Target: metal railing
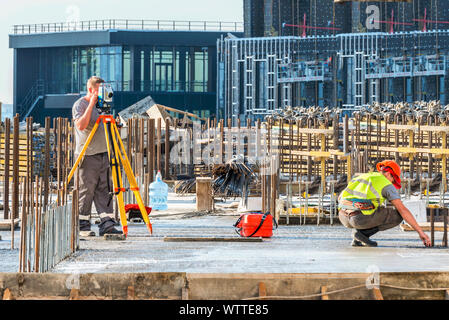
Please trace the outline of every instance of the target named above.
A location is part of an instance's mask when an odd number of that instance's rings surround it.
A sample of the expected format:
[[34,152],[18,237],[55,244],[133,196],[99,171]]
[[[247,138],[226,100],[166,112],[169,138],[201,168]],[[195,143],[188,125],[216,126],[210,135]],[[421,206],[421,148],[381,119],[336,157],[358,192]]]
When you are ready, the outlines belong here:
[[297,63],[283,64],[278,64],[278,83],[298,82],[323,81],[331,79],[332,73],[331,75],[329,64],[326,62],[295,62]]
[[155,30],[188,31],[212,31],[235,32],[243,32],[243,22],[202,21],[186,21],[164,20],[140,20],[118,19],[107,19],[103,20],[94,20],[70,22],[13,25],[12,34],[32,34],[41,33],[62,32],[83,31],[106,30],[112,29],[129,30]]
[[420,57],[398,58],[391,58],[368,60],[365,66],[365,78],[369,79],[390,78],[403,77],[430,76],[435,75],[442,75],[446,74],[447,66],[447,60],[446,56],[441,56],[437,57],[433,56],[418,56]]

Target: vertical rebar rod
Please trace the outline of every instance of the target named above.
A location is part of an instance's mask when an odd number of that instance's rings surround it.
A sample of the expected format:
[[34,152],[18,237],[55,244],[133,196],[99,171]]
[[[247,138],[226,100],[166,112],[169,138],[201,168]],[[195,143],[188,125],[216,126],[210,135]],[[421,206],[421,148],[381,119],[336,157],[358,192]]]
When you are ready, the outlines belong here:
[[50,164],[50,117],[46,117],[45,120],[45,136],[44,157],[44,163],[45,161],[44,168],[44,206],[47,207],[49,202],[49,193],[50,191],[49,186]]
[[145,174],[144,158],[145,153],[144,152],[145,132],[145,119],[140,117],[139,122],[139,150],[140,164],[141,164],[140,168],[139,177],[140,175],[142,180]]
[[28,191],[27,182],[27,177],[23,177],[23,184],[22,203],[21,224],[21,239],[20,243],[19,260],[19,272],[24,272],[25,259],[24,259],[26,248],[26,239],[27,219],[27,215],[26,211],[27,207],[26,203],[27,199],[27,189]]
[[61,172],[61,146],[62,142],[61,137],[61,117],[58,117],[56,121],[56,128],[55,126],[56,134],[56,164],[57,171],[56,178],[57,202],[58,205],[61,205],[60,192],[59,193],[60,188]]
[[36,181],[35,198],[34,200],[36,204],[35,211],[35,248],[34,246],[35,252],[35,258],[34,262],[35,272],[39,272],[39,220],[39,185],[40,187],[38,175],[35,179]]
[[148,171],[149,177],[149,183],[152,183],[154,180],[155,158],[154,145],[155,121],[155,119],[149,119],[148,138],[148,153],[149,167]]
[[5,121],[5,136],[4,134],[5,139],[4,154],[5,158],[4,173],[4,193],[3,198],[4,206],[3,211],[4,209],[4,219],[8,219],[9,215],[9,191],[10,169],[10,163],[11,157],[10,150],[11,146],[10,141],[11,137],[10,132],[11,134],[11,122],[9,118],[6,118]]
[[10,217],[11,221],[11,249],[14,249],[14,220],[19,218],[19,213],[19,159],[20,161],[19,154],[19,143],[20,139],[19,132],[19,116],[17,113],[14,119],[14,129],[13,150],[13,182],[12,209]]
[[162,123],[161,118],[158,118],[157,123],[157,148],[156,167],[159,172],[161,169],[161,129]]
[[165,172],[164,177],[165,179],[169,179],[169,170],[170,150],[170,122],[169,118],[166,118],[165,121],[165,144],[164,142],[165,160],[164,166]]

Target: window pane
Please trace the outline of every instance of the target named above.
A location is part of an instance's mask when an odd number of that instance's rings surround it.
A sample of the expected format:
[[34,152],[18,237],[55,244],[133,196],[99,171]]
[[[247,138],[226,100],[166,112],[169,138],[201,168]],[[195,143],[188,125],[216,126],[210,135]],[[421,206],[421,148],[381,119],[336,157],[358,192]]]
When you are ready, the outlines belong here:
[[131,73],[131,56],[129,47],[124,47],[123,50],[123,81],[122,90],[125,91],[130,91]]

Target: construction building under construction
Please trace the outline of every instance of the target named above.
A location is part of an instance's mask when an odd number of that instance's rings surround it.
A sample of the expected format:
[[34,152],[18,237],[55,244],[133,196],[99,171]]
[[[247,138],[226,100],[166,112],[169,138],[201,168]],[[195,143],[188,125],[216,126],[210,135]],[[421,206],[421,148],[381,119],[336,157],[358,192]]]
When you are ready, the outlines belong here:
[[229,36],[218,41],[218,71],[217,114],[235,119],[256,119],[289,106],[321,106],[338,107],[350,111],[377,102],[405,102],[438,100],[447,104],[447,57],[449,53],[448,31],[449,25],[449,2],[440,0],[418,0],[411,2],[342,2],[310,0],[306,1],[249,1],[244,1],[245,39]]

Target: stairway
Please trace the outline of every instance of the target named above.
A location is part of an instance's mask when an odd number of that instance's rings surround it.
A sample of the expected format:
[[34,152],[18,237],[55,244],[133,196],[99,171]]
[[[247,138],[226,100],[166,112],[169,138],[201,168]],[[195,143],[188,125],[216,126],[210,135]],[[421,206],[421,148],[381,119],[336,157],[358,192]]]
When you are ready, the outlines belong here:
[[16,111],[20,116],[20,120],[22,120],[29,116],[34,108],[36,106],[40,99],[43,99],[45,94],[44,91],[44,81],[45,80],[41,79],[36,80],[36,81],[20,104],[17,107]]

